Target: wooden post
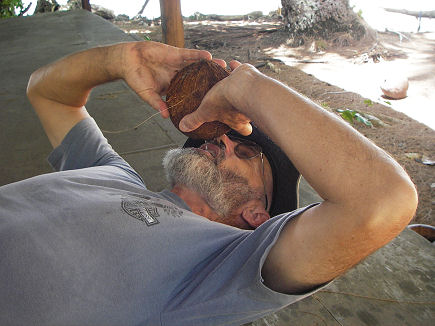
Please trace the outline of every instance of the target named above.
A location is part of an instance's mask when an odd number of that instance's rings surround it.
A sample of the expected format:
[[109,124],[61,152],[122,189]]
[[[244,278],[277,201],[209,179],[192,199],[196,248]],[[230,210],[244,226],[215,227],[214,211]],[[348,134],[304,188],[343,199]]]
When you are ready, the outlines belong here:
[[82,8],[91,12],[91,6],[89,2],[89,0],[81,0],[82,6]]
[[162,26],[163,42],[169,45],[184,48],[184,37],[183,22],[181,14],[181,9],[180,0],[160,0],[161,16]]

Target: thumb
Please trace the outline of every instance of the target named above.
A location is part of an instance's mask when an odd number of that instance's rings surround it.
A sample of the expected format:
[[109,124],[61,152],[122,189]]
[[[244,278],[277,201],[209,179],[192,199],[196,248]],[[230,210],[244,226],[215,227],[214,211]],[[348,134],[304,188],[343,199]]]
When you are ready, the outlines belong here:
[[179,127],[181,131],[185,132],[189,132],[198,128],[204,123],[208,121],[202,117],[202,115],[199,110],[197,110],[183,117],[179,124]]
[[250,135],[252,132],[253,131],[252,126],[249,122],[244,122],[234,125],[229,126],[240,134],[246,136]]

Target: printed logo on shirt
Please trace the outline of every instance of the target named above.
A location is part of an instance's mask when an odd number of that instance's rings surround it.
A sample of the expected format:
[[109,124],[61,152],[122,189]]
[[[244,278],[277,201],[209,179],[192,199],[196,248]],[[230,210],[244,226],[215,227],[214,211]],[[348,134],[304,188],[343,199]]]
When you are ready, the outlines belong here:
[[184,214],[183,210],[178,207],[174,205],[168,205],[167,201],[157,198],[149,196],[136,194],[131,194],[126,197],[122,198],[121,206],[124,211],[129,215],[145,223],[149,226],[151,226],[159,223],[158,217],[160,217],[159,210],[165,215],[174,218],[181,218]]
[[151,226],[159,223],[157,217],[160,216],[157,210],[157,206],[152,206],[149,204],[147,202],[135,199],[122,199],[121,205],[123,209],[126,213],[140,221],[145,222],[147,226]]

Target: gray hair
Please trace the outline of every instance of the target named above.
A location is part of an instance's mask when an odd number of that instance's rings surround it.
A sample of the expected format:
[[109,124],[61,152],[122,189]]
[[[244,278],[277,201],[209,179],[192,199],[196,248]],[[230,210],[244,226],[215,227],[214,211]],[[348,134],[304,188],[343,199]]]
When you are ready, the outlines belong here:
[[163,160],[163,165],[169,182],[172,188],[177,184],[183,185],[192,190],[198,193],[217,214],[222,217],[229,217],[234,210],[252,199],[257,199],[262,198],[262,194],[257,191],[250,186],[247,179],[228,169],[219,167],[219,160],[213,161],[202,154],[191,148],[179,148],[168,151]]

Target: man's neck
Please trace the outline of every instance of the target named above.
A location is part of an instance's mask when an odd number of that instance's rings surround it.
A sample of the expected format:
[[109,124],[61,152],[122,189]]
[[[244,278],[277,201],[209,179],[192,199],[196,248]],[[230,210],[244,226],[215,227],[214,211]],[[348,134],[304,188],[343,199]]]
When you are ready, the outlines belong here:
[[215,220],[220,217],[214,211],[198,193],[182,185],[175,185],[171,191],[180,197],[190,208],[195,214],[202,216],[210,220]]

